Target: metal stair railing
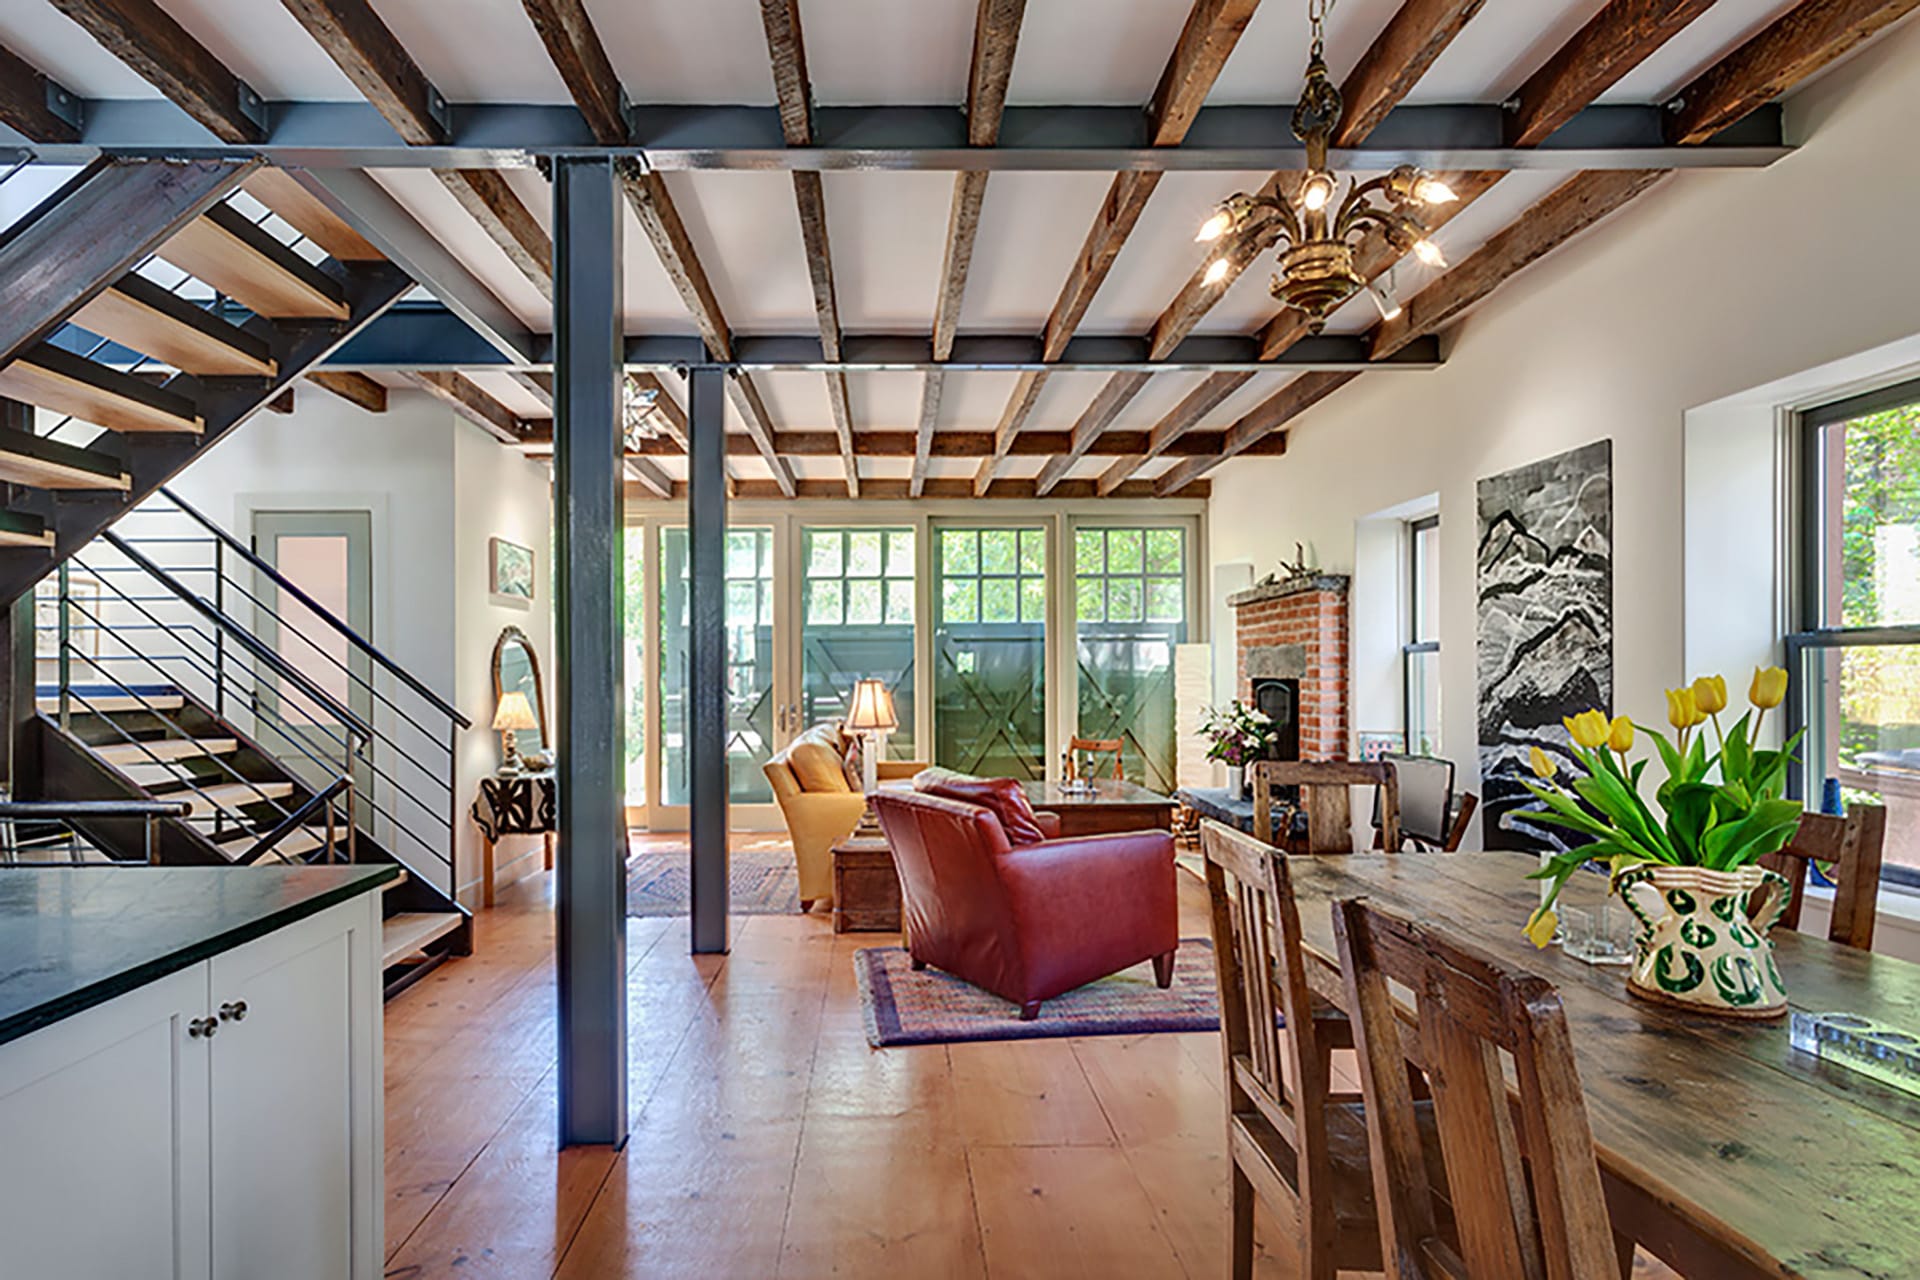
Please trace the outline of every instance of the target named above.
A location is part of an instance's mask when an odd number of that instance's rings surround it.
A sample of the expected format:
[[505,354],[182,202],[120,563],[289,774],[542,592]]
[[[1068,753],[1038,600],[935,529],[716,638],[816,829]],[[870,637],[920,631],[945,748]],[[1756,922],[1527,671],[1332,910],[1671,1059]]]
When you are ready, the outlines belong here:
[[[200,697],[224,723],[253,722],[256,740],[271,737],[319,775],[311,789],[324,791],[342,772],[366,774],[363,783],[345,792],[358,811],[349,827],[380,837],[403,862],[425,857],[451,870],[456,815],[453,779],[457,734],[472,722],[222,527],[165,488],[129,514],[185,521],[191,533],[103,534],[73,565],[92,578],[100,609],[90,609],[65,571],[55,578],[60,598],[62,701],[86,701],[73,686],[75,664],[95,671],[132,664]],[[78,653],[67,628],[70,613],[91,628],[91,648],[110,640],[115,652]],[[288,716],[286,704],[298,697],[321,709],[333,724]],[[285,610],[296,604],[316,635],[289,623]],[[366,702],[360,714],[343,705],[341,690]],[[104,681],[136,698],[128,680]],[[327,678],[332,694],[318,688],[314,676]],[[261,633],[269,623],[275,631],[271,644]],[[290,811],[275,804],[284,826]],[[238,620],[251,612],[254,626]]]
[[[158,865],[157,828],[162,819],[185,816],[189,806],[175,801],[50,801],[13,802],[0,799],[0,868],[126,865],[86,838],[77,824],[86,820],[141,819],[144,830],[144,864]],[[41,854],[65,847],[65,858],[23,858],[23,850]],[[22,837],[21,824],[27,824],[29,833]]]

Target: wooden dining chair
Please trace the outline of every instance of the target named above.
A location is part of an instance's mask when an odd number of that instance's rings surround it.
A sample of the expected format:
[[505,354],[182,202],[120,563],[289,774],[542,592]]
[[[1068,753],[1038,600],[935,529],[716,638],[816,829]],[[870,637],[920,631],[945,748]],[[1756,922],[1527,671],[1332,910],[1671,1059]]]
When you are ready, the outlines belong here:
[[[1124,778],[1122,750],[1124,742],[1123,738],[1101,739],[1082,738],[1075,736],[1070,739],[1069,751],[1077,771],[1082,754],[1097,755],[1112,754],[1112,779],[1118,781]],[[1095,774],[1091,769],[1085,776],[1091,777]]]
[[[1507,967],[1453,937],[1357,898],[1335,904],[1334,921],[1361,1073],[1386,1274],[1394,1280],[1586,1280],[1632,1273],[1633,1246],[1612,1232],[1565,1016],[1557,989],[1536,975]],[[1445,1165],[1439,1185],[1422,1143],[1407,1072],[1406,1011],[1395,1000],[1389,981],[1413,994],[1415,1034],[1431,1095]],[[1511,1099],[1502,1055],[1511,1056],[1518,1087],[1517,1107]],[[1438,1200],[1451,1202],[1453,1230],[1443,1233]]]
[[1288,786],[1299,788],[1300,806],[1307,816],[1306,848],[1298,851],[1314,854],[1355,851],[1352,831],[1350,786],[1379,787],[1379,837],[1385,849],[1398,851],[1402,840],[1397,774],[1390,763],[1371,761],[1262,761],[1251,765],[1254,789],[1254,836],[1264,844],[1284,845],[1274,838],[1273,789]]
[[1828,936],[1833,941],[1864,950],[1871,950],[1877,915],[1877,900],[1886,831],[1886,808],[1859,804],[1844,817],[1810,812],[1802,816],[1794,836],[1780,852],[1761,858],[1762,865],[1788,878],[1792,896],[1778,924],[1798,931],[1809,880],[1809,865],[1817,862],[1835,885]]
[[1345,1014],[1309,991],[1301,948],[1301,930],[1285,854],[1217,822],[1205,821],[1202,832],[1221,1011],[1229,1151],[1233,1167],[1231,1187],[1232,1277],[1245,1280],[1253,1269],[1253,1208],[1256,1197],[1276,1210],[1283,1223],[1298,1223],[1303,1278],[1332,1280],[1336,1269],[1379,1270],[1380,1245],[1358,1096],[1331,1092],[1330,1052],[1353,1045]]

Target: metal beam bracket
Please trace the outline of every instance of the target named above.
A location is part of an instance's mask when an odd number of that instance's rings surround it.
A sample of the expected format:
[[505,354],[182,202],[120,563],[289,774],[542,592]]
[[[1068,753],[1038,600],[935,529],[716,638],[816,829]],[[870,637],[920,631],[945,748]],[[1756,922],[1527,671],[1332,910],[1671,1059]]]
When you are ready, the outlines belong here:
[[85,119],[84,99],[48,77],[45,82],[46,105],[50,113],[77,131],[84,131]]
[[237,105],[240,112],[266,136],[271,134],[270,114],[265,100],[249,85],[242,81],[237,85]]

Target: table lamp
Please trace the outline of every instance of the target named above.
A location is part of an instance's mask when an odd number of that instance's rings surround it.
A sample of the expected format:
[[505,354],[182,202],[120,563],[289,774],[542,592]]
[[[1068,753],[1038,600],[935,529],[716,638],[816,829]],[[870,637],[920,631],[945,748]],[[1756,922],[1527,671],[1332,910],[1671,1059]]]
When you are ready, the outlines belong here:
[[872,678],[858,681],[851,696],[849,710],[844,729],[865,739],[865,746],[862,752],[862,773],[863,791],[870,795],[877,789],[877,764],[887,737],[898,725],[893,696],[882,679]]
[[491,727],[502,734],[504,758],[501,770],[502,774],[518,774],[524,771],[517,743],[517,732],[525,730],[536,730],[540,727],[527,696],[523,691],[507,691],[500,696]]

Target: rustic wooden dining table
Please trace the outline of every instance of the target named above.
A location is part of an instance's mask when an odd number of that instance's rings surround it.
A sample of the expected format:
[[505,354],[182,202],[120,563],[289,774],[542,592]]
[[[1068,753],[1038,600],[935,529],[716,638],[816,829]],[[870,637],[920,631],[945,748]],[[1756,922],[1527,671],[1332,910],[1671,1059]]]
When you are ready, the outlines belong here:
[[[1557,984],[1565,1007],[1614,1225],[1688,1277],[1871,1277],[1881,1280],[1920,1279],[1920,1099],[1792,1048],[1788,1022],[1730,1021],[1656,1006],[1627,994],[1624,968],[1591,966],[1552,947],[1536,951],[1520,929],[1539,896],[1532,854],[1486,853],[1295,856],[1289,863],[1307,950],[1310,986],[1343,1007],[1331,903],[1360,895],[1418,920],[1449,929],[1507,964],[1530,969]],[[1775,932],[1776,960],[1796,1010],[1850,1012],[1901,1028],[1920,1028],[1920,966],[1784,930]],[[1562,893],[1567,905],[1594,906],[1605,896],[1603,877],[1580,875]]]

